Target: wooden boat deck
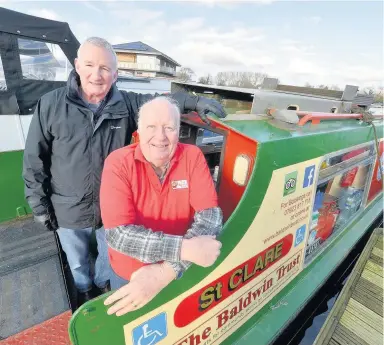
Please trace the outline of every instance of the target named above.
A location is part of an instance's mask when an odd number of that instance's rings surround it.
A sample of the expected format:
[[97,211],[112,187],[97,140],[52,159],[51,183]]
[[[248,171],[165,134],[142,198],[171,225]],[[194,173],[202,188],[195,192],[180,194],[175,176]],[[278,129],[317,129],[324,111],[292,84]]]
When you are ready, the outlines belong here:
[[376,228],[370,238],[348,280],[315,341],[314,345],[383,345],[383,228]]

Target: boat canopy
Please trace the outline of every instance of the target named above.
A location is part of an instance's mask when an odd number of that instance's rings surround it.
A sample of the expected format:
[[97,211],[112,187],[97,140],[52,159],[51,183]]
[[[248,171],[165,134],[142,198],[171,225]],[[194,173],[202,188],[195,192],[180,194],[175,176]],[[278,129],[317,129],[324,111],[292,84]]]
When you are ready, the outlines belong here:
[[18,114],[23,115],[32,113],[40,97],[50,91],[65,85],[69,73],[73,68],[78,49],[80,45],[67,23],[37,17],[2,8],[0,8],[0,115]]

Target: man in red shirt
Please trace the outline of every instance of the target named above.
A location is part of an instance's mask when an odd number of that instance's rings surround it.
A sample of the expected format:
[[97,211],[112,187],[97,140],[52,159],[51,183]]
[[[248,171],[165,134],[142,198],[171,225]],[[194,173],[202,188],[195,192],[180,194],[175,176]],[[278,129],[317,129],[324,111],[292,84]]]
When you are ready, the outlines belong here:
[[109,258],[114,273],[110,280],[112,289],[121,288],[106,300],[105,304],[117,303],[108,310],[109,314],[115,313],[119,316],[143,306],[175,278],[179,278],[192,263],[205,267],[212,265],[219,255],[221,244],[214,238],[222,231],[222,212],[218,206],[217,195],[204,155],[197,146],[179,143],[180,112],[176,104],[164,97],[159,97],[143,105],[139,112],[138,131],[140,139],[139,143],[127,146],[111,153],[105,162],[101,184],[100,200],[102,217],[109,249]]

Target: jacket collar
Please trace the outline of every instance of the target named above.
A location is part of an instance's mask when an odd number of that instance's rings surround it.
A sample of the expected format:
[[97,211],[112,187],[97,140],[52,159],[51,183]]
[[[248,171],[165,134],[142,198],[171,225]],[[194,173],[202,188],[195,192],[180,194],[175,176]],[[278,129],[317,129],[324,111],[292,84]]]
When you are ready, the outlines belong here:
[[[109,112],[112,116],[116,115],[120,117],[125,114],[128,116],[128,110],[125,102],[122,96],[120,91],[114,83],[103,101],[101,101],[107,103],[105,104],[103,112]],[[67,82],[67,90],[66,97],[68,102],[82,107],[87,107],[83,100],[80,94],[80,78],[75,69],[70,72]]]

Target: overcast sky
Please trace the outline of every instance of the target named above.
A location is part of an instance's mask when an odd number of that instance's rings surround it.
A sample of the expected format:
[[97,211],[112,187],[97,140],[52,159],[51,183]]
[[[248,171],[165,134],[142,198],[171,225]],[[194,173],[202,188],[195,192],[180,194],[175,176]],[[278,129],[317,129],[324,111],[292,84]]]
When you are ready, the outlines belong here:
[[18,2],[6,0],[0,0],[1,6],[18,11],[47,18],[68,22],[76,37],[81,41],[87,37],[97,35],[105,38],[114,44],[136,41],[142,41],[170,56],[182,65],[191,67],[199,77],[209,72],[214,75],[220,71],[245,71],[264,72],[271,76],[279,78],[281,83],[302,85],[306,82],[313,84],[336,84],[343,88],[347,84],[354,84],[363,87],[383,85],[383,1],[276,1],[270,0],[233,2],[221,2],[212,0],[191,2],[183,1],[136,1],[30,1]]

